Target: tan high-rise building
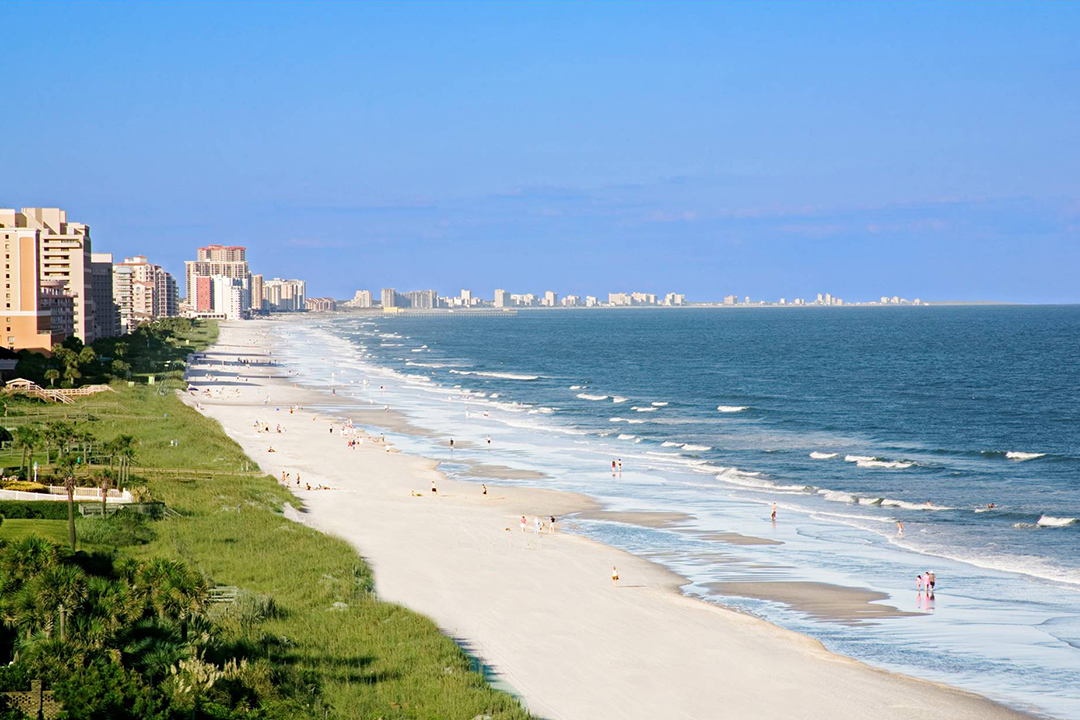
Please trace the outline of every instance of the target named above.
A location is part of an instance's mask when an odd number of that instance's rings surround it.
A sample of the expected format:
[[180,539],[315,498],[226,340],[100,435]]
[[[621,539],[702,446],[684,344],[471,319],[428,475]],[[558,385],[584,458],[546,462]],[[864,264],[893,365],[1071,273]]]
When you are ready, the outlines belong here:
[[62,342],[71,332],[74,299],[67,293],[66,283],[58,282],[42,284],[39,273],[41,229],[29,226],[24,213],[9,209],[0,209],[0,239],[4,253],[4,293],[0,327],[3,331],[1,345],[11,350],[32,350],[49,353],[54,344]]
[[160,318],[178,315],[178,303],[176,282],[171,275],[159,266],[149,262],[145,256],[135,256],[113,266],[113,298],[119,309],[121,327],[125,333],[132,332],[141,324]]
[[238,279],[246,282],[249,276],[249,268],[246,258],[246,248],[242,246],[233,246],[212,245],[197,248],[197,259],[193,261],[185,261],[186,281],[186,298],[190,304],[196,294],[197,278],[219,276]]
[[65,211],[58,208],[23,208],[20,213],[12,210],[3,211],[16,227],[38,230],[38,273],[40,283],[44,286],[52,286],[54,281],[62,281],[73,302],[74,334],[87,344],[94,341],[94,309],[90,227],[82,223],[67,222]]
[[250,308],[253,313],[261,313],[264,308],[264,299],[263,295],[264,289],[264,276],[261,274],[253,274],[251,277],[250,287],[251,301]]

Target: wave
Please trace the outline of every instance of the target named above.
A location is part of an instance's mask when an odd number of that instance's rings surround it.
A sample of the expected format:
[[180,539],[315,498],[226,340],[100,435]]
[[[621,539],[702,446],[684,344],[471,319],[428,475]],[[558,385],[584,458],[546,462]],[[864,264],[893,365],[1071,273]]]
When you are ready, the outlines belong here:
[[750,408],[747,406],[729,406],[721,405],[717,407],[717,411],[723,413],[735,413],[744,411]]
[[609,422],[617,423],[620,422],[628,422],[628,420],[624,418],[618,417],[611,417],[610,419],[609,417]]
[[932,510],[939,511],[956,509],[952,507],[929,504],[922,504],[882,497],[863,497],[849,492],[832,490],[825,488],[815,490],[818,494],[828,501],[869,506],[890,507],[912,510]]
[[639,420],[629,419],[625,421],[629,424],[643,424],[647,421],[643,420]]
[[659,401],[655,402],[652,402],[651,405],[655,407],[663,407],[668,405],[669,403],[665,401]]
[[664,447],[682,447],[683,444],[681,443],[670,441],[666,441],[661,444],[663,448]]
[[643,407],[635,406],[631,409],[637,412],[654,412],[658,409],[654,407]]
[[681,446],[685,450],[693,452],[706,452],[712,449],[710,446],[697,445],[689,444],[685,444]]
[[580,393],[575,396],[578,398],[591,401],[600,401],[605,400],[609,397],[606,395],[595,395],[584,393]]
[[636,439],[636,436],[631,434],[621,434],[617,436],[617,439],[624,440]]
[[410,352],[417,353],[421,352],[425,352],[425,348],[415,348],[410,350]]
[[530,381],[538,380],[540,376],[534,375],[528,375],[512,373],[497,372],[475,371],[449,370],[451,373],[461,375],[472,375],[482,377],[513,380]]
[[1015,451],[1010,451],[1005,453],[1005,458],[1013,460],[1022,461],[1040,458],[1045,456],[1045,453],[1038,453]]
[[889,461],[874,459],[870,460],[862,460],[857,462],[857,466],[863,468],[905,469],[912,467],[915,463],[908,461]]
[[1064,527],[1072,525],[1078,522],[1077,518],[1059,518],[1046,515],[1042,515],[1038,520],[1036,524],[1041,527]]
[[579,385],[573,385],[568,387],[571,390],[578,390],[583,389],[583,386]]
[[809,457],[813,459],[829,459],[837,457],[838,453],[826,453],[814,451],[809,454]]
[[846,455],[843,459],[847,462],[851,462],[855,463],[875,460],[878,459],[872,456],[854,455]]
[[442,368],[449,367],[449,365],[438,363],[429,363],[417,362],[409,360],[404,363],[408,366],[430,368]]
[[615,396],[612,399],[613,403],[617,404],[626,402],[629,399],[625,397]]

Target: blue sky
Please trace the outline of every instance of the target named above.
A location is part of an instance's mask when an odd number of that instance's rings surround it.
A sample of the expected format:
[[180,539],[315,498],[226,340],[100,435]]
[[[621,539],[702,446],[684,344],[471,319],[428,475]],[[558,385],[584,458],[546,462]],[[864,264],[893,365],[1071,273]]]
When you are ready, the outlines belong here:
[[23,3],[6,0],[0,10],[0,206],[65,206],[71,218],[91,223],[96,249],[122,256],[142,251],[177,274],[202,243],[246,244],[255,270],[309,280],[309,295],[348,296],[355,288],[460,289],[602,294],[612,290],[679,291],[698,301],[734,293],[770,299],[828,291],[851,300],[895,294],[934,299],[1080,303],[1080,3],[839,3],[163,4]]

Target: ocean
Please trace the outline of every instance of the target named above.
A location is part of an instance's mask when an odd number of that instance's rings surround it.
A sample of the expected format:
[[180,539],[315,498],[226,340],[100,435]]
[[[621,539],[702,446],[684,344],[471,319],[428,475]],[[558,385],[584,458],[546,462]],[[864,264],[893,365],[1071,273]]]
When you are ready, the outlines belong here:
[[[1026,710],[1080,719],[1080,307],[936,306],[907,307],[660,309],[525,311],[516,315],[423,317],[341,314],[272,325],[280,358],[308,386],[338,389],[325,406],[365,424],[388,404],[424,432],[387,435],[398,448],[438,459],[444,472],[458,479],[490,482],[477,467],[495,465],[543,472],[545,477],[514,482],[586,493],[616,510],[680,512],[694,516],[686,527],[648,528],[601,520],[570,522],[572,530],[661,562],[692,581],[684,590],[817,638],[830,649],[880,667],[962,687]],[[775,602],[725,595],[718,584],[750,580],[814,581],[881,591],[907,616],[860,623],[817,617]],[[916,592],[915,577],[933,569],[939,586],[932,603]],[[781,543],[733,546],[714,537],[733,532]],[[611,460],[622,460],[623,472],[613,477]],[[768,518],[773,502],[779,510],[775,525]]]

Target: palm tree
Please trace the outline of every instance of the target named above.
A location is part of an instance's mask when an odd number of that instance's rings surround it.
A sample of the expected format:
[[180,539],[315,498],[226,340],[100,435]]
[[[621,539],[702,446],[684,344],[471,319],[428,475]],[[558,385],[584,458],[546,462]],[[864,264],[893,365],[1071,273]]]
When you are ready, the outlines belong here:
[[50,421],[44,427],[41,434],[44,447],[46,451],[46,464],[51,464],[51,449],[55,447],[62,451],[65,446],[65,442],[72,432],[72,426],[68,423],[61,421]]
[[56,368],[51,368],[44,373],[45,379],[49,381],[51,387],[55,387],[55,381],[60,378],[61,374]]
[[58,468],[61,472],[64,480],[64,485],[68,499],[68,530],[70,551],[74,553],[76,549],[76,538],[74,514],[74,503],[75,473],[78,462],[75,455],[67,453],[60,456],[58,463]]
[[37,577],[33,586],[36,591],[38,603],[48,614],[46,629],[47,636],[51,637],[52,616],[59,615],[59,636],[61,640],[66,639],[66,621],[69,614],[76,612],[87,595],[87,578],[82,569],[76,565],[66,564],[57,564],[47,568]]
[[34,447],[39,443],[41,438],[40,432],[34,425],[21,425],[17,427],[13,436],[13,445],[17,448],[21,448],[22,452],[22,456],[20,470],[31,467]]
[[181,638],[186,641],[189,622],[206,608],[208,601],[209,590],[205,580],[201,575],[190,570],[183,562],[157,558],[141,568],[138,579],[142,591],[155,615],[161,620],[180,623]]

